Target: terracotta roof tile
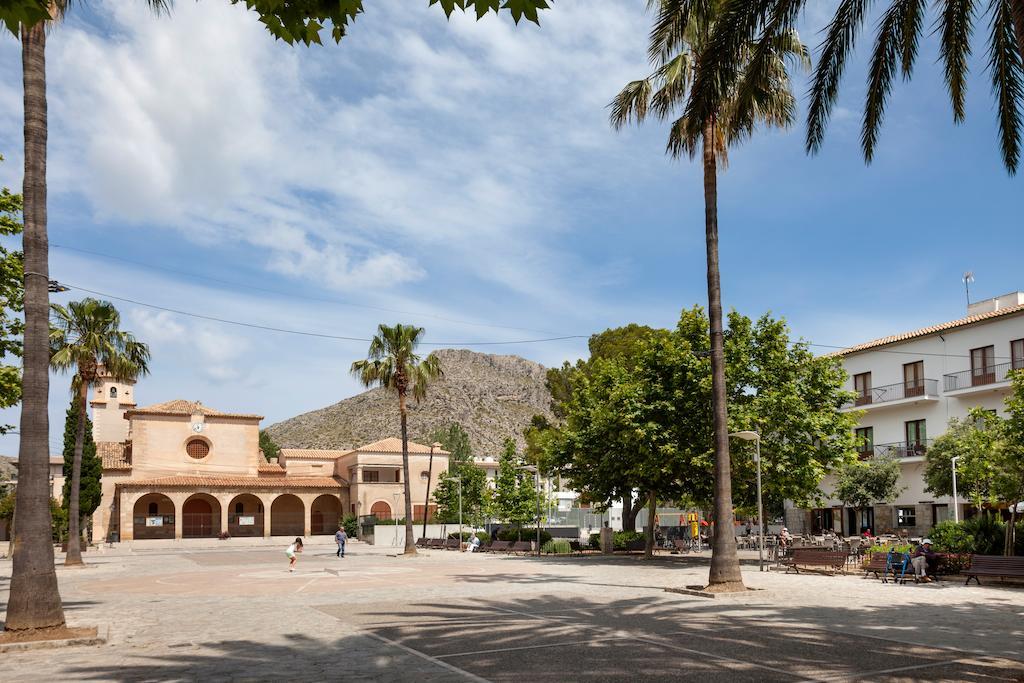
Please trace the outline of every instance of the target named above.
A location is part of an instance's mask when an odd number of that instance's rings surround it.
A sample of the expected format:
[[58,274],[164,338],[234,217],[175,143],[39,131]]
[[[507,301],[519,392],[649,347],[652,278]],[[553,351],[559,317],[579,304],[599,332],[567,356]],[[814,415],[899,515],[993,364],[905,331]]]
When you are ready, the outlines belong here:
[[276,463],[260,463],[257,468],[259,473],[274,474],[285,474],[286,470],[280,465]]
[[1024,305],[1018,305],[979,314],[907,332],[878,339],[827,354],[831,356],[843,356],[887,345],[901,342],[938,333],[959,327],[969,325],[1012,314],[1024,313]]
[[130,457],[131,453],[130,444],[127,442],[96,442],[97,453],[102,461],[102,468],[105,470],[131,470],[131,465]]
[[189,401],[181,399],[169,401],[127,411],[124,416],[129,417],[136,415],[181,415],[190,416],[196,414],[214,417],[224,417],[249,418],[262,420],[263,416],[254,414],[228,413],[203,406],[200,401]]
[[290,458],[303,459],[335,459],[352,451],[348,450],[305,449],[304,449],[281,449],[281,454],[285,460]]
[[186,475],[147,479],[127,480],[117,485],[128,487],[166,487],[255,489],[278,488],[298,488],[317,489],[340,488],[345,484],[340,480],[330,477],[225,477]]
[[[400,438],[390,437],[354,449],[354,452],[365,453],[402,453],[402,442]],[[430,447],[410,441],[408,444],[410,454],[430,454]],[[449,455],[450,453],[442,449],[435,449],[434,455]]]

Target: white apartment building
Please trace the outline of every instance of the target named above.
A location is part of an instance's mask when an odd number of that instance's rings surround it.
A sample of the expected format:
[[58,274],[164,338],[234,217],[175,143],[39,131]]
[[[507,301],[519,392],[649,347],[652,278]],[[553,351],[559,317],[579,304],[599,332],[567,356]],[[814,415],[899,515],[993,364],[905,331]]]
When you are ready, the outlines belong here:
[[828,477],[823,481],[824,507],[812,510],[797,509],[787,502],[786,522],[792,532],[816,533],[829,528],[843,535],[857,535],[869,527],[873,533],[906,532],[912,535],[926,535],[936,523],[953,517],[953,504],[959,505],[961,519],[973,512],[968,504],[926,492],[923,478],[925,455],[933,440],[945,432],[950,418],[962,418],[975,406],[1005,414],[1004,400],[1009,392],[1008,371],[1024,368],[1024,292],[1016,292],[971,304],[964,318],[872,341],[837,352],[849,376],[847,389],[857,392],[855,401],[842,410],[863,412],[856,433],[861,439],[862,457],[891,454],[900,460],[902,493],[891,503],[878,503],[857,513],[831,497],[835,479]]

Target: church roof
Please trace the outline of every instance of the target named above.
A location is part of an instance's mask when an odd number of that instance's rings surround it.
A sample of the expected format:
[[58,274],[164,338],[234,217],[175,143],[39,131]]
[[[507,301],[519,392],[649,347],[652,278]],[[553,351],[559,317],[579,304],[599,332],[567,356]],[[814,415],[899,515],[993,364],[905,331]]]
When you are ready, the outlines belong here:
[[129,443],[125,442],[96,442],[97,455],[101,458],[103,470],[130,470],[131,468]]
[[131,487],[148,487],[152,488],[165,487],[256,489],[292,488],[297,489],[320,489],[339,488],[345,485],[341,479],[330,477],[263,477],[241,476],[232,477],[183,475],[146,479],[129,480],[118,482],[118,486]]
[[203,405],[198,401],[191,401],[180,399],[169,401],[127,411],[124,417],[130,417],[136,415],[156,415],[189,416],[197,414],[214,417],[223,417],[242,418],[262,420],[263,416],[255,414],[229,413],[210,408]]

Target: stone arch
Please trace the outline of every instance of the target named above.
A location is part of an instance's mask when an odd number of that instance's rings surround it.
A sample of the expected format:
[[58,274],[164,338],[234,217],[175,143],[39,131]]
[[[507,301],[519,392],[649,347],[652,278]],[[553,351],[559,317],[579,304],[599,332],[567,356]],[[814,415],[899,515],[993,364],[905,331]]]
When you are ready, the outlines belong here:
[[221,530],[221,504],[214,496],[204,493],[197,493],[187,497],[182,506],[182,538],[206,538],[217,537]]
[[370,514],[375,516],[379,519],[384,520],[390,520],[392,517],[392,510],[391,506],[387,501],[379,500],[373,503],[370,508]]
[[305,528],[305,507],[302,501],[298,496],[291,494],[281,494],[275,498],[271,506],[271,535],[284,536],[303,536]]
[[341,502],[338,496],[333,494],[324,494],[313,500],[311,504],[311,535],[332,535],[337,531],[342,512]]
[[[133,526],[132,533],[134,539],[173,539],[175,534],[175,504],[169,496],[161,493],[146,493],[137,498],[133,507]],[[154,505],[156,514],[151,514]]]
[[263,535],[264,527],[265,508],[262,500],[254,494],[244,493],[233,497],[227,504],[228,516],[228,531],[231,536],[250,537],[259,537]]

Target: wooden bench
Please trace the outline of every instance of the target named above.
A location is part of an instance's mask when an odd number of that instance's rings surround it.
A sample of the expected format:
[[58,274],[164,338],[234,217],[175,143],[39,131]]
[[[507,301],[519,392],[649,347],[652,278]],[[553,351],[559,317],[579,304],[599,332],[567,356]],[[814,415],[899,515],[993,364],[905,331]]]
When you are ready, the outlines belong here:
[[987,555],[971,555],[970,566],[962,572],[968,577],[964,585],[969,585],[970,580],[973,579],[980,586],[979,576],[990,576],[1003,578],[1008,577],[1024,577],[1024,557],[1020,556],[1011,557]]
[[787,562],[788,566],[787,573],[791,570],[799,574],[799,566],[810,567],[825,567],[838,571],[844,568],[847,556],[845,552],[839,552],[806,548],[794,548],[792,557]]
[[625,550],[627,553],[638,552],[645,552],[646,542],[644,539],[639,539],[637,540],[627,541],[625,545]]
[[532,543],[528,541],[517,541],[511,547],[508,552],[517,554],[522,553],[528,554],[533,551]]
[[512,546],[512,542],[506,541],[496,540],[491,543],[487,550],[490,552],[509,552]]
[[573,554],[578,554],[583,555],[586,549],[580,541],[576,540],[569,540],[570,552]]
[[430,539],[427,548],[430,549],[444,549],[444,539]]
[[912,569],[908,566],[905,572],[903,569],[903,553],[897,553],[892,561],[894,564],[890,563],[889,553],[885,552],[875,552],[870,555],[868,562],[864,567],[865,571],[864,579],[874,572],[876,578],[880,578],[883,583],[888,583],[888,579],[891,577],[894,583],[905,583],[906,572],[913,575]]
[[443,547],[448,550],[460,550],[460,540],[456,538],[450,538],[445,540]]
[[416,544],[415,544],[417,548],[428,548],[428,539],[420,537],[422,538],[417,539]]

